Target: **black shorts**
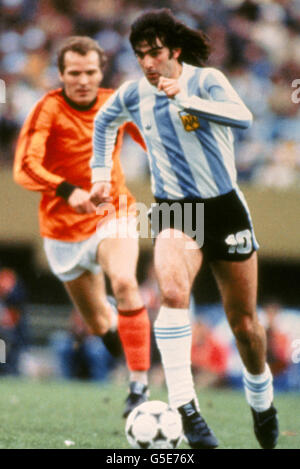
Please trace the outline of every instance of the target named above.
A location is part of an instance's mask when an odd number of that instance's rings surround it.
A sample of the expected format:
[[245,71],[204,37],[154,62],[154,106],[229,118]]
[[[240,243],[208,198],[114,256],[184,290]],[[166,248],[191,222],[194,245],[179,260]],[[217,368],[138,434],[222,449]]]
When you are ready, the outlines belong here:
[[241,199],[236,190],[232,191],[224,195],[208,199],[190,199],[170,200],[160,199],[156,198],[156,203],[152,204],[150,215],[152,237],[155,239],[160,232],[168,228],[172,228],[180,230],[195,240],[205,255],[210,260],[215,260],[220,259],[232,261],[237,261],[244,260],[250,257],[253,252],[258,249],[258,245],[255,236],[249,211],[245,202]]

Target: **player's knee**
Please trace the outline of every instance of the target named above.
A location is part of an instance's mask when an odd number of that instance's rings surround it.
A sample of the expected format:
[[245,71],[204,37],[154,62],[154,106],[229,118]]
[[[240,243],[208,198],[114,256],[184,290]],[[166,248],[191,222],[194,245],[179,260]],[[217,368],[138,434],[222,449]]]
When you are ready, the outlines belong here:
[[112,276],[111,281],[112,288],[116,298],[122,298],[126,297],[127,294],[138,288],[137,281],[135,276],[119,273]]
[[88,325],[90,329],[92,334],[98,336],[102,337],[103,336],[107,333],[110,327],[110,321],[108,317],[100,316],[99,314],[99,316],[92,318],[90,318],[86,319],[87,325]]
[[162,299],[163,304],[171,308],[187,308],[189,304],[189,293],[188,289],[183,286],[176,285],[170,284],[161,289]]
[[109,330],[109,326],[107,322],[98,322],[90,325],[91,330],[93,335],[99,336],[101,337],[105,335],[108,331]]
[[253,338],[256,334],[256,325],[253,316],[249,314],[244,314],[236,320],[231,322],[231,327],[234,335],[238,342],[245,344],[252,344]]

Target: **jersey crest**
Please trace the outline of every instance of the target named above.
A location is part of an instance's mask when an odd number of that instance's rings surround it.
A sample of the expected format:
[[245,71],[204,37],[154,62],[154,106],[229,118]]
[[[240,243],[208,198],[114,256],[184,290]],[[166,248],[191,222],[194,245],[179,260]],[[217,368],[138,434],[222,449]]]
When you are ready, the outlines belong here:
[[198,117],[194,115],[189,114],[184,111],[180,111],[179,114],[181,120],[184,128],[186,132],[189,132],[197,130],[200,126],[200,123]]

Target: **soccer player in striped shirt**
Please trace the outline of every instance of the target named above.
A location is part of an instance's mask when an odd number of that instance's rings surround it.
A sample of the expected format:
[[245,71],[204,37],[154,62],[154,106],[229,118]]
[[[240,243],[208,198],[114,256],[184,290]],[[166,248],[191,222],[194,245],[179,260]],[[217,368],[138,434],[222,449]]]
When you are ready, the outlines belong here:
[[[134,121],[145,138],[151,172],[152,189],[157,204],[152,210],[151,219],[156,238],[154,252],[156,270],[162,297],[162,305],[155,323],[155,335],[162,358],[171,405],[178,408],[182,416],[184,431],[190,446],[194,448],[215,448],[219,443],[201,415],[194,387],[190,364],[191,346],[191,327],[189,317],[189,302],[192,285],[205,257],[209,260],[220,290],[226,315],[235,337],[244,367],[244,381],[246,397],[253,413],[255,434],[262,448],[275,448],[278,435],[277,412],[273,405],[272,375],[266,361],[266,334],[256,314],[257,276],[257,245],[248,208],[236,180],[232,128],[246,128],[251,124],[252,116],[224,75],[218,70],[204,66],[210,49],[207,37],[200,31],[193,30],[176,20],[169,10],[163,9],[144,13],[132,24],[130,41],[144,75],[142,79],[124,83],[108,101],[95,118],[94,153],[91,163],[93,182],[91,200],[96,204],[100,203],[109,191],[110,172],[112,148],[118,127],[126,121]],[[202,219],[198,217],[197,206],[204,203],[204,240],[196,234],[203,226]],[[163,218],[166,205],[174,209],[174,217]],[[163,219],[157,224],[157,213],[161,209]],[[183,218],[178,216],[178,207],[182,209]]]
[[[147,371],[150,365],[150,325],[148,315],[140,295],[136,278],[136,267],[138,255],[138,238],[134,236],[118,236],[118,223],[128,220],[129,225],[135,224],[134,199],[126,186],[119,158],[124,130],[144,146],[143,140],[135,126],[131,123],[121,128],[112,148],[113,157],[112,182],[110,198],[116,216],[106,215],[105,210],[97,214],[95,205],[88,199],[91,185],[91,172],[89,164],[92,153],[92,138],[94,119],[99,109],[112,94],[113,90],[99,88],[103,75],[103,67],[106,59],[103,51],[95,41],[88,37],[74,36],[64,41],[58,54],[58,66],[63,87],[49,92],[37,103],[24,124],[19,137],[14,165],[14,177],[16,182],[29,190],[38,191],[42,194],[39,212],[40,228],[48,261],[53,272],[63,283],[72,301],[84,318],[92,333],[103,338],[104,343],[114,356],[121,351],[112,307],[107,298],[103,270],[109,276],[118,307],[118,329],[130,374],[130,389],[124,413],[124,417],[138,404],[147,399]],[[127,197],[128,210],[119,203],[120,196]]]

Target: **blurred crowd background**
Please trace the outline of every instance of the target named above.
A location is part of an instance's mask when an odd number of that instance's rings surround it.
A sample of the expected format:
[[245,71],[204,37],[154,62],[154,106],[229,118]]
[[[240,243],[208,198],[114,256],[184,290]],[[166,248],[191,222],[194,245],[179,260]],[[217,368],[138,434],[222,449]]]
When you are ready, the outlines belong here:
[[[56,62],[56,52],[62,39],[71,35],[87,35],[96,39],[106,52],[108,61],[102,86],[116,88],[125,80],[139,76],[140,72],[128,40],[130,25],[140,12],[150,8],[168,7],[189,26],[203,29],[210,37],[213,49],[208,65],[222,69],[254,115],[254,124],[250,130],[236,133],[236,159],[239,181],[254,187],[272,187],[280,190],[300,187],[300,0],[209,0],[84,0],[0,0],[0,78],[6,83],[6,104],[0,104],[0,168],[11,169],[18,132],[32,106],[50,89],[59,87]],[[65,297],[62,302],[62,288],[51,275],[44,278],[35,272],[31,253],[23,252],[22,261],[11,262],[12,256],[18,255],[18,249],[10,250],[10,244],[6,244],[0,253],[0,302],[0,336],[7,345],[7,364],[0,364],[0,374],[21,374],[35,377],[52,376],[105,380],[119,365],[106,353],[100,340],[90,335]],[[193,302],[194,333],[192,363],[199,384],[241,386],[241,366],[231,333],[224,318],[224,312],[213,296],[212,301]],[[265,268],[263,281],[272,283],[277,274],[277,286],[284,278],[294,292],[293,309],[277,301],[275,287],[274,298],[266,299],[259,309],[269,337],[268,358],[276,379],[276,386],[283,390],[300,390],[300,355],[294,347],[300,337],[300,299],[294,308],[298,285],[299,268],[295,265],[291,280],[274,263],[270,266],[273,276]],[[123,162],[128,181],[142,180],[148,173],[146,158],[129,140],[125,140]],[[159,305],[159,295],[151,264],[142,254],[140,268],[143,294],[153,321]],[[162,379],[157,351],[153,343],[154,377],[159,383]],[[210,277],[205,270],[202,280]],[[57,295],[59,306],[54,302]]]

